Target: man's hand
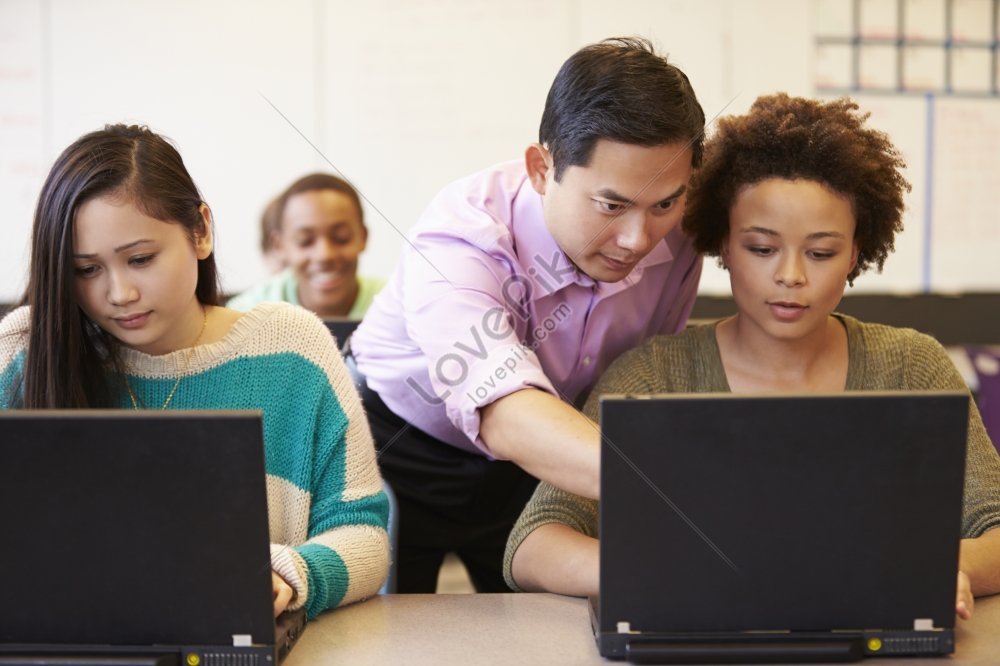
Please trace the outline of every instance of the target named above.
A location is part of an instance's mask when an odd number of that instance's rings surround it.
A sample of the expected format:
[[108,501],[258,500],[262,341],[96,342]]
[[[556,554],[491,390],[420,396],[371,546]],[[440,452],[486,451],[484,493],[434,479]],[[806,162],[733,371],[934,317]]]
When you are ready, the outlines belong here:
[[294,590],[283,578],[272,570],[273,600],[274,616],[276,617],[287,608],[294,596]]

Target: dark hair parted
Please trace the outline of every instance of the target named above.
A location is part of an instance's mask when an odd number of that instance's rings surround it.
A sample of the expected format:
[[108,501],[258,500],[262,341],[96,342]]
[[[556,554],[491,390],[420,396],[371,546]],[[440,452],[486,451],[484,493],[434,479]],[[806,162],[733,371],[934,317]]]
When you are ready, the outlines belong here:
[[568,166],[587,166],[598,139],[649,147],[678,142],[689,143],[692,150],[692,164],[697,167],[701,163],[705,120],[703,111],[686,75],[664,57],[657,55],[649,41],[641,38],[611,38],[580,49],[562,65],[548,93],[539,131],[539,142],[551,152],[557,182]]
[[274,231],[280,231],[283,224],[284,211],[288,201],[294,195],[306,192],[324,190],[331,190],[339,192],[351,199],[357,209],[360,223],[364,226],[364,214],[359,195],[352,185],[346,181],[331,174],[319,173],[314,173],[302,177],[291,184],[278,198],[275,204],[278,210],[277,225]]
[[815,181],[850,200],[856,223],[854,240],[859,250],[857,264],[847,278],[850,283],[873,264],[880,272],[888,255],[894,248],[895,234],[902,230],[903,196],[911,187],[901,173],[905,162],[886,134],[865,125],[870,114],[860,112],[857,103],[845,98],[828,102],[792,97],[784,93],[758,97],[747,115],[723,117],[719,120],[716,133],[706,143],[704,164],[693,176],[686,204],[683,228],[700,252],[717,256],[730,230],[730,211],[743,188],[771,178]]
[[[22,375],[24,408],[86,408],[111,406],[122,376],[117,340],[90,320],[81,310],[76,296],[74,262],[74,223],[79,207],[88,201],[102,196],[129,202],[146,215],[170,223],[180,224],[192,240],[205,231],[201,212],[202,198],[176,149],[166,139],[141,126],[117,124],[84,135],[66,148],[54,163],[42,187],[34,217],[28,285],[23,302],[30,306],[29,340]],[[205,305],[217,305],[219,289],[214,253],[198,262],[197,299]]]

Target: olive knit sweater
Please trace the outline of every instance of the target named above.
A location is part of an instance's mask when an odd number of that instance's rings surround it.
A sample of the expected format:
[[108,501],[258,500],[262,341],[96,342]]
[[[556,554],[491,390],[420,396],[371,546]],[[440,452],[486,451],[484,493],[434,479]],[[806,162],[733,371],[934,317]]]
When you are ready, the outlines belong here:
[[[585,414],[596,422],[600,395],[606,394],[632,394],[730,392],[715,334],[715,323],[691,328],[675,336],[658,336],[619,357],[603,375],[586,403]],[[836,315],[846,328],[849,348],[849,364],[845,390],[860,391],[917,390],[968,390],[944,349],[932,338],[913,330],[864,323],[846,315]],[[978,410],[970,395],[970,404],[962,532],[963,538],[973,538],[1000,524],[1000,459],[986,432]],[[519,590],[511,574],[511,564],[514,553],[529,533],[547,523],[563,523],[588,536],[598,537],[597,502],[577,496],[541,482],[516,523],[509,538],[504,559],[504,576],[512,589]]]

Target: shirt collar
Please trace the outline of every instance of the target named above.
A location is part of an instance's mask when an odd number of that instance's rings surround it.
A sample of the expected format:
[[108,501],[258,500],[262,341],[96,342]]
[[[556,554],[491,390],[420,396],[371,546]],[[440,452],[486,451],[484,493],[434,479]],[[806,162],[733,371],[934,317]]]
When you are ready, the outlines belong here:
[[541,196],[531,187],[530,179],[525,178],[513,202],[511,232],[521,270],[532,280],[533,300],[555,293],[573,284],[590,287],[596,284],[594,280],[577,269],[553,238],[545,223]]

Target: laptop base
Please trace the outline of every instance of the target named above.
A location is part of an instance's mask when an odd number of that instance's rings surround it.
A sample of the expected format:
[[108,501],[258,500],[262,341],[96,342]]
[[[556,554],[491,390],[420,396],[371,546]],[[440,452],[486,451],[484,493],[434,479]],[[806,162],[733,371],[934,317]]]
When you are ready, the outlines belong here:
[[840,663],[855,662],[867,657],[943,656],[954,652],[954,632],[951,628],[925,631],[841,631],[812,633],[806,632],[741,632],[702,634],[681,632],[674,634],[662,632],[601,632],[596,598],[591,598],[589,605],[592,627],[599,652],[604,658],[624,660],[639,664],[702,664],[763,663]]
[[282,663],[306,627],[306,613],[303,609],[281,613],[276,620],[276,641],[274,646],[259,645],[237,646],[222,648],[218,646],[135,646],[67,645],[36,645],[0,644],[0,666],[187,666],[194,664],[209,666],[272,666]]
[[7,644],[0,646],[0,666],[186,666],[190,664],[208,664],[223,666],[251,665],[268,666],[275,664],[275,649],[271,646],[252,646],[225,648],[221,649],[217,646],[175,646],[165,647],[74,645],[57,646],[49,645],[21,645]]

